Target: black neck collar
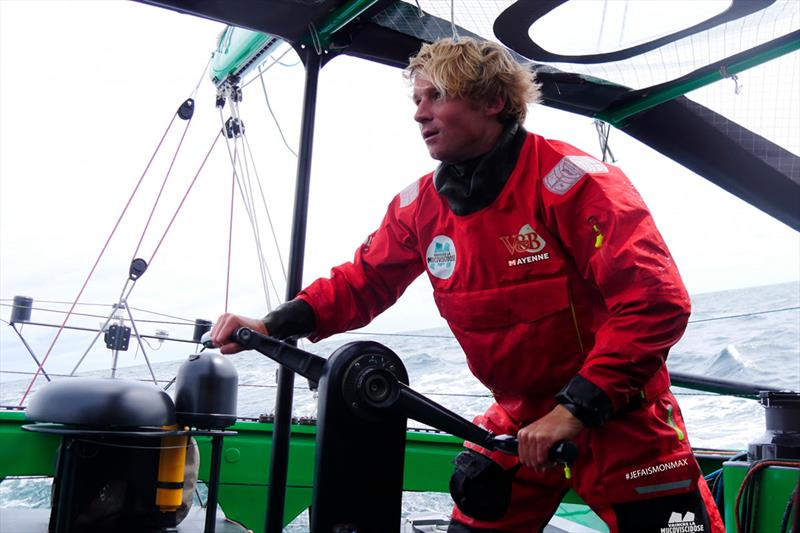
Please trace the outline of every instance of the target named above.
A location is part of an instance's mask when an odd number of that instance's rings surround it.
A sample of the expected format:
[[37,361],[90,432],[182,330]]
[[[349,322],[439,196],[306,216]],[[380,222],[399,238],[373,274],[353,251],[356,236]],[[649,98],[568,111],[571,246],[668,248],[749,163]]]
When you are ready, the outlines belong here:
[[494,147],[486,154],[464,162],[452,164],[443,162],[436,170],[433,179],[436,191],[446,199],[452,212],[458,216],[468,215],[486,207],[494,201],[502,190],[515,166],[526,137],[526,130],[514,122],[505,128]]

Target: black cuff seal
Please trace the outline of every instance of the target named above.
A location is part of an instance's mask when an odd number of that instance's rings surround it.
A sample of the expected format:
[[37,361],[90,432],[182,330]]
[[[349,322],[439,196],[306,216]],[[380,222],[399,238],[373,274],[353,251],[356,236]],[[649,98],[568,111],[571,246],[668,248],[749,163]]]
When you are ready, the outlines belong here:
[[290,338],[295,338],[306,337],[312,334],[315,328],[316,318],[312,307],[306,301],[299,299],[294,299],[277,307],[262,319],[263,322],[270,336],[282,340]]
[[603,390],[590,381],[577,374],[554,398],[587,427],[596,427],[601,425],[612,415],[613,407],[610,400]]

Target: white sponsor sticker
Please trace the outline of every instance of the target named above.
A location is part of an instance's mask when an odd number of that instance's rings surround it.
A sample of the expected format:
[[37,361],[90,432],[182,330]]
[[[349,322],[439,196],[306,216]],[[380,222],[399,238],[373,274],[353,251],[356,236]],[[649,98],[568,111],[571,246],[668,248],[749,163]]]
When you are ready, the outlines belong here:
[[682,516],[680,512],[672,512],[666,527],[660,528],[660,533],[700,533],[705,532],[704,525],[696,522],[694,513],[688,511]]
[[564,156],[544,178],[544,183],[546,188],[555,194],[562,195],[569,191],[586,173],[607,173],[608,169],[603,163],[589,156]]
[[400,192],[400,209],[407,206],[414,202],[414,200],[418,197],[419,189],[419,180],[415,180],[415,181]]
[[456,248],[454,243],[451,238],[445,235],[438,235],[433,238],[426,251],[426,264],[429,271],[433,276],[441,279],[448,279],[453,274],[456,263]]

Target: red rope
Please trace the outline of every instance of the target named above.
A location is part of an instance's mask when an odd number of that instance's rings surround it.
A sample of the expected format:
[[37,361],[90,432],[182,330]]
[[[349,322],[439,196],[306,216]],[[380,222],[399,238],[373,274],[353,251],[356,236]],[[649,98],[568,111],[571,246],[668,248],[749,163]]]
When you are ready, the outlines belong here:
[[156,247],[148,263],[148,265],[152,264],[153,259],[160,248],[165,238],[187,198],[199,175],[207,161],[217,142],[222,134],[222,130],[220,129],[217,134],[203,161],[186,191],[178,207],[172,217]]
[[42,369],[59,337],[76,306],[89,281],[93,275],[111,240],[116,231],[150,167],[164,140],[176,118],[177,114],[175,114],[167,127],[149,161],[118,218],[102,249],[81,288],[54,337],[46,353],[38,367],[25,392],[18,406],[22,406],[26,398],[38,377]]
[[132,256],[132,260],[136,258],[140,247],[158,204],[170,175],[178,154],[188,131],[188,128],[191,123],[191,119],[189,119],[186,124],[184,131],[173,156],[171,162],[161,186],[152,208],[134,252]]
[[741,533],[740,514],[740,508],[741,498],[751,478],[758,472],[764,468],[771,466],[784,466],[794,468],[800,468],[800,462],[791,461],[764,460],[756,463],[749,469],[742,482],[737,492],[734,509],[734,513],[736,524],[736,529],[737,533]]
[[225,296],[225,301],[224,312],[227,314],[228,310],[229,292],[232,251],[232,240],[233,216],[235,193],[236,174],[235,165],[235,155],[234,160],[231,184],[230,209],[229,232],[226,281]]

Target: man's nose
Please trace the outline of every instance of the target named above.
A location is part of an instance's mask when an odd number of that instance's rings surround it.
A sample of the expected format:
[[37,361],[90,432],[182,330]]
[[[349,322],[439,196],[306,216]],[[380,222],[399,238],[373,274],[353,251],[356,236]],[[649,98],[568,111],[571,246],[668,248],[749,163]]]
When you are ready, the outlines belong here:
[[431,119],[430,108],[428,104],[422,99],[416,106],[416,110],[414,116],[414,120],[420,123],[423,123]]

